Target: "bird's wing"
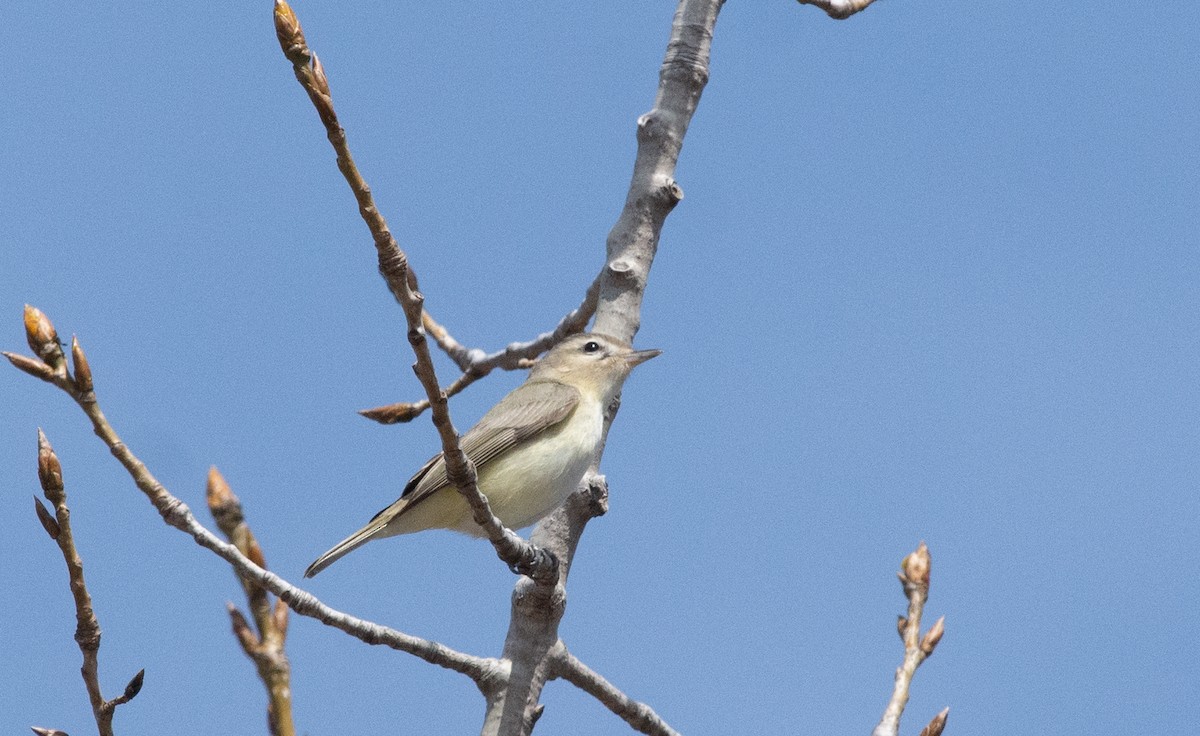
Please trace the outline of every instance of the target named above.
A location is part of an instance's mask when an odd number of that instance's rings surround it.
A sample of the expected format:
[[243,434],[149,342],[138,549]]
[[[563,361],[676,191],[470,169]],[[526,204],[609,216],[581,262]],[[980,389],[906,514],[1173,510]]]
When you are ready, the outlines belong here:
[[[531,383],[527,382],[499,402],[471,429],[459,440],[461,448],[479,472],[491,461],[525,440],[559,424],[567,418],[580,401],[580,392],[572,386],[552,381],[538,381]],[[405,508],[410,508],[449,482],[443,457],[441,452],[428,461],[409,481],[401,497],[408,502]]]
[[[488,462],[514,447],[518,443],[558,424],[567,418],[580,401],[580,394],[575,388],[558,382],[540,381],[524,384],[499,402],[470,430],[461,438],[460,447],[480,471]],[[305,577],[312,577],[349,552],[363,545],[385,530],[392,520],[449,483],[445,463],[440,452],[428,461],[409,481],[400,499],[379,512],[365,526],[318,558],[305,572]]]

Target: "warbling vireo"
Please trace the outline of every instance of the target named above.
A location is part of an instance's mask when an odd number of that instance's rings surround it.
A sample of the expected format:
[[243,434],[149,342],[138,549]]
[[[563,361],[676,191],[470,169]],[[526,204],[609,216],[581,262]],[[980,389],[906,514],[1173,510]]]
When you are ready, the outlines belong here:
[[[508,528],[519,529],[533,524],[554,510],[576,489],[593,460],[602,436],[603,415],[634,367],[660,354],[658,350],[636,351],[622,340],[595,332],[573,335],[553,348],[533,366],[525,382],[502,399],[461,439],[461,448],[475,465],[479,489],[487,496],[493,512]],[[375,516],[368,524],[333,547],[308,567],[304,577],[312,577],[343,556],[371,540],[441,527],[480,538],[485,533],[473,520],[469,505],[449,482],[442,453],[432,458],[409,480],[400,498]]]

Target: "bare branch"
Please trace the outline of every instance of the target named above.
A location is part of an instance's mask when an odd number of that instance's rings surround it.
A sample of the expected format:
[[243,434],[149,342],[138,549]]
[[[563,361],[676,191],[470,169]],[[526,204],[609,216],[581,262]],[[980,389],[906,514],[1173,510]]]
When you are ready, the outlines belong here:
[[[67,566],[71,590],[75,605],[77,625],[74,637],[83,655],[82,674],[100,736],[113,736],[112,722],[116,707],[129,701],[140,691],[145,670],[138,673],[129,684],[122,695],[112,700],[105,700],[99,684],[98,655],[101,639],[101,631],[85,581],[82,561],[74,541],[60,463],[44,433],[38,429],[38,475],[44,494],[56,510],[53,520],[38,501],[36,505],[40,522],[59,547]],[[37,311],[37,316],[48,326],[50,321]],[[40,351],[36,346],[34,351],[45,356],[53,351]],[[30,325],[28,307],[26,325]],[[65,376],[65,368],[58,372]],[[27,330],[32,336],[35,330]]]
[[[608,236],[606,264],[601,273],[594,330],[632,342],[640,324],[640,307],[664,220],[684,195],[673,177],[686,132],[707,81],[712,37],[723,0],[680,0],[675,14],[653,108],[638,119],[638,145],[632,178],[623,211]],[[507,690],[490,695],[484,734],[527,734],[533,705],[539,696],[548,670],[542,663],[558,641],[558,628],[564,608],[566,572],[587,522],[603,504],[594,504],[590,478],[587,486],[537,526],[531,540],[554,551],[564,569],[560,584],[552,591],[534,591],[526,581],[518,581],[513,592],[512,617],[503,656],[513,664]],[[597,475],[603,444],[591,468]],[[605,420],[605,434],[611,423],[615,405]]]
[[673,729],[649,706],[630,698],[570,653],[561,642],[551,654],[552,659],[551,678],[563,678],[594,697],[638,732],[655,736],[678,736],[678,732]]
[[[916,550],[904,558],[898,575],[908,599],[907,616],[899,618],[898,626],[905,648],[905,655],[902,665],[896,669],[894,691],[879,723],[872,732],[872,736],[897,736],[901,717],[908,701],[911,683],[917,669],[933,652],[944,633],[944,616],[922,637],[920,633],[921,616],[928,596],[930,581],[931,558],[926,544],[922,541]],[[948,708],[925,728],[930,733],[922,732],[923,736],[937,736],[944,727]]]
[[408,338],[416,357],[414,370],[426,393],[440,438],[449,480],[471,507],[473,519],[484,529],[497,554],[515,573],[528,576],[543,585],[552,585],[557,579],[557,559],[526,541],[504,526],[492,512],[485,496],[479,491],[474,467],[462,451],[449,413],[446,393],[440,390],[423,325],[423,295],[417,290],[416,278],[383,217],[376,207],[369,187],[354,163],[344,130],[340,125],[332,103],[330,88],[320,60],[308,47],[296,15],[284,0],[276,0],[274,13],[277,35],[285,55],[292,63],[295,76],[310,97],[326,129],[327,136],[337,155],[337,164],[358,202],[360,214],[371,232],[377,252],[379,269],[394,297],[403,309],[408,326]]
[[796,0],[801,4],[810,4],[823,10],[832,18],[838,20],[844,20],[861,11],[872,4],[875,0]]
[[722,4],[721,0],[680,0],[674,19],[671,35],[660,72],[660,81],[654,107],[637,120],[638,148],[631,182],[622,212],[607,238],[607,262],[601,276],[601,286],[594,329],[631,342],[640,325],[640,308],[664,220],[683,198],[683,192],[673,178],[683,141],[709,76],[709,63],[713,33]]
[[[600,277],[598,275],[588,289],[580,306],[564,317],[552,331],[543,333],[532,341],[511,343],[502,350],[486,355],[478,349],[468,350],[460,345],[425,312],[423,319],[425,329],[464,372],[444,392],[450,398],[496,369],[515,370],[528,368],[534,359],[568,336],[582,331],[595,311],[599,290]],[[428,398],[416,401],[397,403],[359,411],[362,416],[384,424],[407,423],[430,407]]]
[[[267,592],[262,586],[239,575],[258,631],[256,637],[245,620],[232,603],[228,604],[234,633],[244,652],[252,660],[268,694],[268,724],[272,736],[295,736],[295,728],[293,719],[290,678],[290,665],[285,651],[286,618],[277,621]],[[240,501],[218,470],[212,466],[208,475],[206,490],[207,504],[219,527],[226,537],[242,554],[265,570],[266,564],[261,548],[246,522]],[[277,605],[278,610],[287,610]]]
[[437,643],[354,617],[328,606],[311,594],[257,565],[233,545],[222,541],[196,519],[186,504],[168,492],[136,455],[124,444],[101,410],[94,391],[81,392],[77,389],[76,382],[65,368],[55,372],[52,382],[76,402],[91,422],[95,432],[168,524],[190,535],[197,544],[213,552],[229,563],[242,578],[275,594],[298,614],[319,620],[369,644],[381,645],[411,654],[431,663],[468,676],[482,687],[503,679],[503,664],[494,659],[477,657],[456,651]]

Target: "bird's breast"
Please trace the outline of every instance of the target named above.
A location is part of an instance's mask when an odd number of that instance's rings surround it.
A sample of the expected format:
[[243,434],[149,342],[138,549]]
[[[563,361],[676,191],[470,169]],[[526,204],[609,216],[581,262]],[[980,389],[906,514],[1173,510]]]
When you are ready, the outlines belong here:
[[553,511],[577,488],[593,459],[602,435],[602,410],[598,402],[580,402],[568,418],[487,464],[479,473],[479,487],[488,498],[493,511],[509,528],[518,529],[531,525]]

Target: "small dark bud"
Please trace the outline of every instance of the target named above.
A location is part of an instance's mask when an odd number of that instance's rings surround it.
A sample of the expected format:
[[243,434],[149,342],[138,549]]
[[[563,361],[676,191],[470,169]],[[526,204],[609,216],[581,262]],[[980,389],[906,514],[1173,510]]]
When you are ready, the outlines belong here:
[[397,403],[359,411],[360,415],[382,424],[406,423],[420,415],[428,406],[428,400],[423,400],[418,402],[406,403]]
[[945,728],[948,717],[949,708],[946,708],[934,717],[929,724],[924,727],[920,733],[920,736],[941,736]]
[[144,683],[145,670],[142,669],[132,678],[126,686],[124,692],[124,697],[126,701],[131,700],[138,695]]

